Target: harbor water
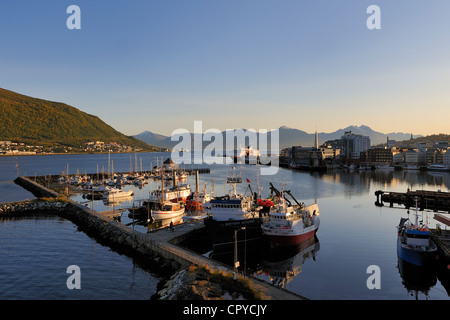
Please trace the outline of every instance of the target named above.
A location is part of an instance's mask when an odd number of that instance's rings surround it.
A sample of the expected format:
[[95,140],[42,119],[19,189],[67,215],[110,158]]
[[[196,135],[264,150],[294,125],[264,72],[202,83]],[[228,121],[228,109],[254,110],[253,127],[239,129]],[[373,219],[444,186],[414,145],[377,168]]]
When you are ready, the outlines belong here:
[[[425,282],[400,272],[396,249],[397,233],[396,227],[401,217],[407,217],[409,212],[401,207],[375,207],[375,191],[380,190],[405,192],[408,188],[413,190],[420,189],[450,191],[450,177],[448,173],[436,173],[413,171],[352,171],[336,170],[325,173],[312,173],[280,168],[275,175],[258,175],[263,197],[270,193],[269,182],[279,189],[289,189],[296,199],[306,204],[318,202],[321,222],[316,239],[294,250],[275,257],[255,256],[249,247],[239,264],[256,277],[275,284],[313,300],[347,300],[351,299],[376,300],[449,300],[449,290],[436,274],[426,274],[432,280]],[[159,276],[141,268],[132,259],[98,243],[81,232],[69,221],[50,215],[13,219],[0,218],[0,299],[149,299],[156,291]],[[122,172],[137,170],[147,171],[163,159],[167,159],[171,153],[140,153],[136,154],[100,154],[0,157],[0,202],[18,201],[35,197],[12,182],[19,174],[31,177],[66,172],[93,173]],[[253,165],[186,164],[180,166],[189,169],[198,167],[210,169],[210,173],[200,175],[200,190],[205,184],[209,193],[214,185],[214,194],[218,196],[228,193],[230,186],[225,184],[226,176],[234,173],[242,176],[244,183],[238,186],[238,192],[248,192],[248,178],[254,193],[257,189],[257,166]],[[69,274],[65,272],[69,265],[78,265],[81,270],[81,290],[69,290],[65,284]],[[76,194],[73,199],[100,211],[131,207],[132,200],[117,204],[112,208],[101,201],[88,201]],[[158,188],[161,182],[150,180],[144,187],[124,186],[124,190],[133,189],[135,199],[146,198],[151,190]],[[379,288],[370,288],[368,282],[374,266],[379,270]],[[432,212],[419,212],[421,218],[428,221],[431,229],[437,225]],[[195,191],[195,176],[188,176],[188,182]],[[135,225],[136,231],[147,232],[147,226]],[[121,223],[132,221],[125,212]],[[409,215],[413,215],[415,210],[410,210]],[[211,252],[201,252],[207,256]]]

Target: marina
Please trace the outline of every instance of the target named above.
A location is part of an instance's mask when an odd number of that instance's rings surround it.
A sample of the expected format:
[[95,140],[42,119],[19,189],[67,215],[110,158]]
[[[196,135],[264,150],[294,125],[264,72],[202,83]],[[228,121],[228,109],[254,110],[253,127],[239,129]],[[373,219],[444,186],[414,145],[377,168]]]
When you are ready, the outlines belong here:
[[[133,200],[112,204],[105,203],[102,199],[95,200],[85,199],[82,192],[76,192],[76,187],[69,188],[69,199],[84,211],[83,215],[95,213],[96,217],[106,224],[106,230],[95,224],[94,233],[87,233],[99,242],[101,238],[129,241],[134,234],[135,248],[125,245],[125,252],[156,258],[149,251],[161,250],[161,255],[168,256],[167,261],[187,263],[185,259],[199,259],[234,272],[235,260],[239,261],[237,268],[239,273],[255,279],[255,283],[274,286],[294,294],[294,299],[410,299],[411,286],[417,278],[411,276],[410,270],[396,255],[396,227],[400,218],[407,215],[407,209],[374,206],[372,198],[375,191],[383,189],[395,182],[397,191],[403,187],[425,184],[430,189],[442,189],[447,186],[445,176],[443,180],[422,172],[414,172],[414,180],[405,178],[400,172],[359,172],[340,171],[324,174],[296,172],[288,169],[280,169],[279,176],[260,176],[261,198],[260,205],[269,204],[270,184],[280,190],[288,189],[300,203],[308,204],[317,202],[320,209],[320,228],[314,237],[293,247],[269,250],[264,246],[245,246],[243,242],[238,242],[236,258],[233,245],[230,252],[215,252],[209,244],[209,239],[202,220],[186,222],[182,219],[173,222],[173,232],[168,221],[148,224],[133,219],[128,211],[136,200],[148,198],[152,190],[157,190],[161,183],[160,179],[150,179],[142,187],[132,184],[123,186],[123,190],[134,190]],[[58,175],[46,168],[58,168],[52,155],[43,162],[36,162],[36,157],[20,158],[22,168],[26,166],[29,173],[34,165],[38,174],[29,176],[27,180],[34,183],[35,178],[38,182],[53,181],[39,188],[39,198],[65,195],[66,188],[58,182]],[[214,188],[214,197],[227,195],[231,186],[226,184],[226,177],[232,176],[232,166],[212,165],[208,174],[199,174],[199,184],[195,174],[188,175],[185,183],[193,186],[206,184],[208,193]],[[426,273],[434,279],[429,286],[418,291],[418,299],[448,299],[444,269],[436,269]],[[65,156],[58,161],[60,169],[70,160],[70,166],[82,172],[95,172],[99,159],[108,159],[104,156],[91,157],[81,156]],[[379,265],[382,271],[383,289],[376,291],[365,288],[367,277],[366,268],[373,264]],[[237,165],[235,171],[244,181],[251,180],[252,191],[257,191],[256,165]],[[154,236],[169,239],[169,250],[175,250],[177,254],[159,249],[149,250],[150,246],[142,241]],[[249,182],[237,184],[236,194],[246,194]],[[446,226],[441,221],[441,240],[445,241]],[[430,225],[432,236],[436,229],[435,218]],[[120,169],[121,163],[117,156],[113,164]],[[122,167],[127,165],[128,156],[124,155]],[[239,236],[245,236],[245,229],[237,232]],[[11,170],[10,179],[14,180],[15,170]],[[32,183],[23,190],[33,190]],[[128,230],[126,236],[120,233],[122,229]],[[16,161],[10,161],[12,169]],[[24,197],[31,198],[25,192]],[[447,213],[438,213],[445,217]],[[13,220],[4,223],[12,224]],[[54,188],[59,188],[55,194]]]
[[[66,218],[82,225],[88,225],[87,228],[91,228],[99,229],[99,235],[108,241],[128,247],[129,252],[135,251],[141,255],[154,259],[155,254],[169,260],[172,260],[181,266],[187,266],[193,264],[208,267],[217,270],[222,270],[226,272],[235,272],[225,265],[185,249],[175,244],[195,230],[203,227],[203,221],[196,221],[189,223],[184,223],[174,228],[173,232],[168,232],[163,227],[157,230],[146,234],[140,233],[132,229],[121,224],[111,216],[111,212],[102,212],[98,213],[88,208],[73,201],[69,200],[61,214]],[[305,298],[294,293],[286,291],[254,278],[254,286],[264,293],[266,299],[287,300],[301,300]],[[39,194],[47,193],[48,189],[25,177],[18,177],[15,182],[32,191]]]

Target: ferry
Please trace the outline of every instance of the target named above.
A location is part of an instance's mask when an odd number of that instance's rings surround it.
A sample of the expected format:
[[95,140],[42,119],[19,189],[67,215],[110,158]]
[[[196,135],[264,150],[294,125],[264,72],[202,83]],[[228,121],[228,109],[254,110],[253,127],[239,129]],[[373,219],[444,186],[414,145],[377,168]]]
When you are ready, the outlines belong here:
[[[271,207],[267,217],[262,224],[262,230],[264,235],[269,241],[271,247],[296,245],[309,239],[314,237],[318,230],[320,225],[319,212],[319,208],[317,202],[306,207],[304,203],[298,203],[296,199],[291,195],[289,191],[283,191],[276,201],[273,207]],[[293,205],[285,196],[286,192],[293,198],[297,205]]]

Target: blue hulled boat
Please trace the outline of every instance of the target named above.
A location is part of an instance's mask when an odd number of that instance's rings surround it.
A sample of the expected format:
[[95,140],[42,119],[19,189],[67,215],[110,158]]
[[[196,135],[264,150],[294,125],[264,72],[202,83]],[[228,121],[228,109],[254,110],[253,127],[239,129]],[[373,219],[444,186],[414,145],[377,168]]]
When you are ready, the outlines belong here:
[[417,213],[417,205],[416,207],[415,223],[412,223],[409,218],[401,218],[398,228],[397,253],[399,258],[411,264],[418,266],[427,266],[435,263],[437,252],[437,246],[431,238],[430,231],[427,225],[419,223]]

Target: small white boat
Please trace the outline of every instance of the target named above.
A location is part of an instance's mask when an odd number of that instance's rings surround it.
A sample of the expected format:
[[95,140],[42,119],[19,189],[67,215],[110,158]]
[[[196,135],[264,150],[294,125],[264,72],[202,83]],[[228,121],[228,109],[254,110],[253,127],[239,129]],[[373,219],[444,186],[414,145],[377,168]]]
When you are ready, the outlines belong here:
[[113,201],[122,198],[126,198],[134,195],[134,193],[132,190],[126,191],[124,191],[120,189],[115,189],[113,188],[103,193],[103,199],[110,201]]

